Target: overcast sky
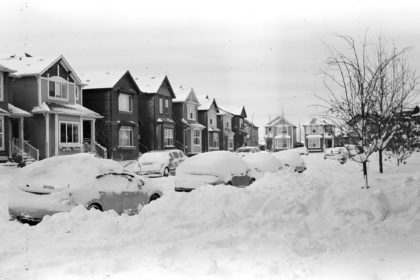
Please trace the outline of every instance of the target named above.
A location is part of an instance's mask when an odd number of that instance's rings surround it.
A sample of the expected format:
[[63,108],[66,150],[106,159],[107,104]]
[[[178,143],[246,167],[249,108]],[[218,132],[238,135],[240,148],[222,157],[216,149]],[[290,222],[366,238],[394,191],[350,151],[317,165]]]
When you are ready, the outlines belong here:
[[409,62],[415,70],[420,70],[420,5],[412,1],[203,1],[175,1],[77,0],[67,1],[47,0],[25,1],[21,0],[7,1],[2,0],[0,12],[0,55],[27,52],[35,56],[47,56],[63,54],[78,74],[95,71],[129,70],[134,74],[167,74],[173,86],[181,84],[185,87],[193,87],[198,94],[215,97],[220,106],[239,104],[245,106],[249,118],[262,127],[268,120],[284,111],[285,117],[295,123],[306,123],[318,110],[312,105],[321,103],[313,94],[325,95],[326,91],[318,73],[329,53],[323,42],[335,45],[339,44],[332,34],[346,34],[359,38],[368,30],[368,36],[374,40],[380,33],[400,47],[414,46],[409,55]]

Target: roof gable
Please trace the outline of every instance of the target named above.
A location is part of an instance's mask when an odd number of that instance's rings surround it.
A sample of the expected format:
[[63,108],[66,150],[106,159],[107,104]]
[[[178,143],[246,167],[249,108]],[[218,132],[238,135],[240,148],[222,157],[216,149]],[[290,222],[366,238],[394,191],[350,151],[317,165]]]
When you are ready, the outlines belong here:
[[292,126],[296,127],[296,126],[282,116],[281,117],[280,115],[275,118],[267,123],[266,126],[267,127],[273,126],[284,125]]
[[216,102],[214,98],[212,99],[207,96],[205,97],[198,97],[198,102],[199,100],[200,105],[198,108],[199,111],[207,111],[214,107],[216,111],[218,111],[218,107]]
[[232,106],[225,106],[224,105],[223,110],[228,112],[234,115],[235,116],[239,116],[243,118],[246,118],[247,116],[245,109],[246,108],[242,105],[236,105]]

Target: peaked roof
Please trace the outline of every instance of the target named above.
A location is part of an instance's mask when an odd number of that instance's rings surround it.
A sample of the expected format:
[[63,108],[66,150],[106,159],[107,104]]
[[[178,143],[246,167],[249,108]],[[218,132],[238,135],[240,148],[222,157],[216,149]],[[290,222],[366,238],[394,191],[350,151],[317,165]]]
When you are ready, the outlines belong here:
[[34,57],[26,53],[22,55],[12,55],[8,57],[0,59],[0,63],[6,67],[16,71],[11,75],[16,77],[31,76],[41,75],[50,68],[54,64],[61,60],[64,62],[64,67],[68,69],[71,73],[75,82],[81,83],[81,81],[63,55],[47,57],[43,58],[39,57]]
[[232,106],[224,106],[223,109],[224,110],[236,116],[240,116],[246,118],[247,116],[245,109],[246,108],[242,105],[234,105]]
[[173,102],[179,103],[189,101],[196,103],[200,105],[200,104],[193,88],[186,88],[181,85],[174,88],[174,92],[177,98],[173,99]]
[[157,93],[160,88],[165,81],[167,82],[170,88],[169,88],[172,98],[176,98],[176,97],[173,90],[168,78],[167,75],[152,75],[148,76],[140,75],[133,75],[135,81],[140,90],[144,93],[152,94]]
[[250,121],[246,119],[244,120],[245,124],[247,124],[249,126],[256,128],[258,128],[258,126],[257,126],[253,123]]
[[312,118],[307,124],[304,125],[332,125],[334,124],[329,121],[323,118],[317,117]]
[[81,74],[82,81],[86,84],[88,85],[83,88],[86,89],[92,89],[109,88],[113,88],[120,80],[123,77],[127,74],[129,74],[134,83],[138,90],[139,90],[137,84],[134,80],[134,78],[133,78],[128,70],[119,70],[121,71],[101,72],[96,72]]
[[274,118],[274,119],[270,121],[265,125],[267,127],[282,124],[297,127],[285,118],[282,116],[280,115]]
[[198,108],[199,111],[206,111],[210,109],[212,104],[214,103],[217,111],[218,109],[218,107],[216,102],[214,98],[212,99],[207,96],[204,97],[200,96],[199,98],[198,96],[198,100],[200,104],[200,106]]

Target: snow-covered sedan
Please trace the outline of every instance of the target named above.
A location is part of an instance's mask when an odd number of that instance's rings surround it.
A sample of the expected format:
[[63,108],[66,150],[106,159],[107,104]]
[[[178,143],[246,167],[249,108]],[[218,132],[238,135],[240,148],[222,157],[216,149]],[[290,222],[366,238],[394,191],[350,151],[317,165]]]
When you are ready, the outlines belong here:
[[332,159],[336,160],[342,164],[346,163],[349,156],[349,154],[347,148],[343,147],[332,147],[334,148],[329,148],[325,150],[324,157],[324,159]]
[[307,168],[305,162],[298,152],[292,149],[290,150],[286,150],[273,153],[274,156],[279,160],[284,163],[284,166],[291,168],[295,171],[300,173],[304,172]]
[[241,157],[243,157],[249,154],[256,153],[260,152],[260,151],[259,147],[255,147],[245,146],[237,149],[236,154]]
[[177,167],[181,163],[187,158],[181,150],[174,149],[170,150],[158,150],[145,153],[138,159],[139,170],[138,174],[145,176],[169,176],[170,173],[174,174]]
[[142,178],[135,174],[126,172],[120,164],[111,160],[97,158],[89,154],[76,154],[74,155],[51,157],[27,166],[20,171],[11,181],[9,191],[9,213],[12,219],[34,223],[41,221],[44,216],[67,211],[78,205],[82,205],[88,209],[97,209],[101,211],[114,210],[119,214],[123,213],[130,214],[138,213],[144,205],[161,196],[161,192],[146,184]]
[[242,158],[247,164],[250,169],[249,175],[254,179],[258,179],[262,177],[266,172],[270,172],[274,173],[283,168],[283,163],[275,157],[269,152],[261,151],[261,152],[249,154]]
[[249,175],[249,169],[246,163],[241,158],[230,152],[226,151],[213,151],[196,155],[189,158],[181,164],[178,167],[175,177],[175,191],[190,191],[204,185],[211,185],[226,184],[241,187],[247,186],[252,182],[252,178]]

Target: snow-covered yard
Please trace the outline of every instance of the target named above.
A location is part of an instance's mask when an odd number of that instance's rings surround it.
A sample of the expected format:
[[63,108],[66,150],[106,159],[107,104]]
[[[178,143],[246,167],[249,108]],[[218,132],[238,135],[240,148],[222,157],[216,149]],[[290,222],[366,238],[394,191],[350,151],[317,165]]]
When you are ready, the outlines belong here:
[[362,190],[363,181],[360,166],[352,162],[342,165],[332,160],[323,160],[323,154],[312,154],[304,157],[308,168],[302,175],[282,168],[277,174],[267,174],[246,189],[222,186],[201,188],[188,193],[172,192],[174,177],[151,179],[167,190],[164,197],[146,206],[138,216],[119,216],[113,212],[88,211],[81,207],[74,208],[72,212],[53,215],[34,227],[7,220],[7,186],[16,169],[0,167],[0,279],[241,279],[420,279],[420,153],[416,153],[406,164],[398,167],[386,161],[385,174],[378,174],[376,161],[370,165],[370,190]]

